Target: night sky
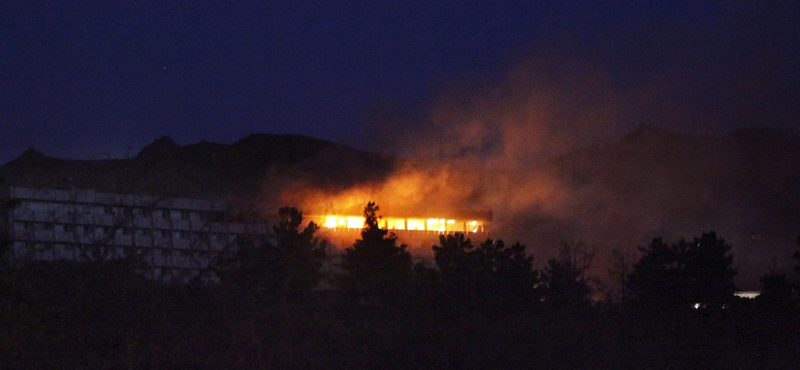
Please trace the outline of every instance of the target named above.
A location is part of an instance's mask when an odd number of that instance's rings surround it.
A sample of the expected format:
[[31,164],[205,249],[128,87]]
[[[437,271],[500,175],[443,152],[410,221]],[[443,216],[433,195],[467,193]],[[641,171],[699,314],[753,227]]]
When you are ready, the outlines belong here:
[[[543,138],[554,137],[565,144],[556,149],[576,147],[596,140],[613,138],[643,123],[690,132],[715,133],[748,126],[768,126],[797,131],[800,106],[800,2],[728,1],[614,2],[610,5],[592,1],[547,2],[443,1],[196,1],[162,2],[124,1],[106,2],[11,0],[0,5],[0,164],[15,158],[31,146],[53,157],[93,159],[131,156],[152,140],[167,134],[183,145],[205,140],[228,144],[251,133],[299,133],[374,150],[393,149],[386,141],[403,134],[445,124],[438,116],[454,109],[464,115],[487,117],[470,108],[488,100],[489,112],[503,111],[502,103],[527,93],[541,95],[553,109],[550,118],[587,106],[612,107],[594,130],[596,108],[569,118],[569,125],[552,118]],[[571,132],[585,130],[590,133],[571,141],[558,131],[563,126]],[[553,150],[557,146],[546,146],[537,155]],[[520,87],[519,83],[546,87]]]

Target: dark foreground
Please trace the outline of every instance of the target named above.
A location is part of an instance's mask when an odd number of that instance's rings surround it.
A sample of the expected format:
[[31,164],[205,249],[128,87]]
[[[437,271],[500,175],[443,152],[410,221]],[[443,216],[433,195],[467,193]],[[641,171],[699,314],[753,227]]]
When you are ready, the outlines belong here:
[[13,273],[3,277],[0,321],[0,368],[29,369],[78,368],[119,369],[252,369],[256,368],[441,369],[531,368],[554,369],[791,369],[800,367],[800,319],[795,301],[739,300],[719,309],[642,308],[632,304],[597,304],[593,306],[557,307],[536,304],[501,307],[490,299],[458,297],[421,282],[387,297],[359,301],[339,291],[323,291],[299,298],[289,299],[217,286],[169,286],[107,268],[59,265]]

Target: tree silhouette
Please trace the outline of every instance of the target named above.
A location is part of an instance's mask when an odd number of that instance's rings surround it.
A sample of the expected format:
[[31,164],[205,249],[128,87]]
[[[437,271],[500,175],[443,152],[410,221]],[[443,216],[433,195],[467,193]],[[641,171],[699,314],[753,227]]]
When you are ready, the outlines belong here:
[[536,301],[535,288],[538,281],[538,273],[532,269],[533,256],[525,254],[526,247],[518,243],[507,247],[502,240],[493,241],[490,238],[476,247],[461,233],[440,236],[440,245],[432,247],[439,272],[443,296],[451,298],[455,304],[471,306],[484,312],[489,312],[529,306]]
[[284,207],[279,210],[280,222],[273,227],[276,240],[276,250],[282,263],[279,274],[282,278],[281,292],[283,297],[298,297],[307,293],[317,286],[323,277],[320,271],[326,258],[327,241],[318,239],[313,235],[320,229],[314,222],[310,222],[302,231],[298,230],[302,222],[302,213],[294,208]]
[[628,277],[631,272],[630,254],[628,250],[624,250],[620,248],[616,248],[611,250],[612,258],[611,263],[607,270],[608,273],[612,280],[612,285],[616,287],[609,289],[609,299],[616,300],[623,302],[627,301],[629,295],[627,290],[628,284]]
[[[3,196],[0,193],[0,271],[10,266],[12,262],[13,254],[11,238],[9,234],[10,226],[5,224],[8,222],[8,214],[14,210],[19,204],[19,200]],[[0,189],[5,185],[5,179],[0,177]]]
[[278,211],[279,223],[273,226],[274,241],[264,238],[257,239],[247,238],[238,240],[235,246],[226,250],[217,260],[215,270],[223,283],[234,288],[246,290],[252,293],[270,295],[284,300],[302,297],[318,285],[322,277],[320,270],[326,258],[327,242],[314,237],[319,227],[312,221],[301,231],[302,213],[294,207],[283,207]]
[[763,305],[769,308],[783,308],[790,307],[794,293],[794,286],[787,279],[786,274],[771,273],[762,277],[761,281],[762,285],[762,290],[757,299]]
[[654,238],[647,247],[637,247],[644,254],[634,266],[628,281],[630,289],[635,293],[638,300],[650,303],[661,303],[666,304],[681,301],[680,295],[685,289],[677,274],[678,264],[678,253],[660,238]]
[[[432,247],[436,264],[439,270],[444,278],[458,282],[469,279],[469,273],[476,270],[476,266],[471,266],[475,263],[470,254],[475,248],[470,239],[465,239],[464,233],[457,233],[454,235],[440,235],[440,245]],[[468,281],[463,282],[468,283]]]
[[590,302],[590,296],[592,292],[586,272],[590,267],[594,254],[589,251],[583,243],[579,241],[577,245],[564,244],[561,249],[558,258],[549,260],[542,273],[542,281],[544,289],[544,301],[548,306],[563,307],[569,306],[574,307],[588,306]]
[[406,250],[406,245],[397,246],[397,236],[378,226],[379,217],[377,213],[379,206],[370,201],[364,209],[365,224],[361,232],[361,238],[356,240],[352,247],[346,248],[341,267],[348,274],[342,277],[342,287],[359,299],[367,301],[374,300],[390,300],[398,294],[404,285],[408,283],[411,275],[411,256]]
[[733,294],[735,290],[733,279],[737,271],[731,267],[734,258],[728,254],[732,246],[725,243],[724,239],[718,238],[714,232],[702,233],[701,238],[694,238],[693,242],[689,244],[682,240],[678,244],[683,253],[684,269],[688,279],[689,299],[695,302],[699,302],[720,304],[728,300]]
[[724,302],[732,296],[734,291],[733,278],[737,272],[731,267],[734,258],[727,254],[731,247],[713,232],[702,234],[700,238],[696,238],[690,243],[683,240],[668,246],[659,238],[654,239],[647,248],[638,247],[644,254],[636,264],[629,278],[629,285],[639,301],[653,304],[687,306],[696,303],[717,305]]

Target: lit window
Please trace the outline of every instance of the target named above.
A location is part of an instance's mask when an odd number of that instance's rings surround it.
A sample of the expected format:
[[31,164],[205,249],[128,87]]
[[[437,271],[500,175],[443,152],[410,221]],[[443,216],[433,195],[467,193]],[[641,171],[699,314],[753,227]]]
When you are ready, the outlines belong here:
[[386,228],[392,230],[405,230],[405,220],[401,218],[386,218]]
[[336,228],[338,225],[338,217],[334,216],[326,216],[323,226],[329,228]]
[[360,228],[364,227],[365,221],[364,217],[358,217],[352,216],[350,217],[346,217],[347,227],[350,228]]
[[444,232],[446,223],[445,219],[439,219],[433,218],[427,220],[427,230],[432,231]]
[[425,230],[425,220],[421,219],[407,219],[407,229],[410,230]]

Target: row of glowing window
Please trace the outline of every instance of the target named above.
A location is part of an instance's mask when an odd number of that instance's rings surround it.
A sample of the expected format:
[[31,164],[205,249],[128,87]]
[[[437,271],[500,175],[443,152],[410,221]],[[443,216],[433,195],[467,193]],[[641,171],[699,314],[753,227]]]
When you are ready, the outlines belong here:
[[[382,218],[379,222],[379,227],[384,229],[395,230],[408,230],[431,231],[445,232],[449,231],[458,232],[478,232],[482,225],[477,220],[473,220],[464,222],[458,222],[454,219],[434,218],[425,219],[409,218]],[[365,223],[365,218],[358,216],[326,216],[322,226],[329,228],[348,228],[355,229],[362,228]]]

